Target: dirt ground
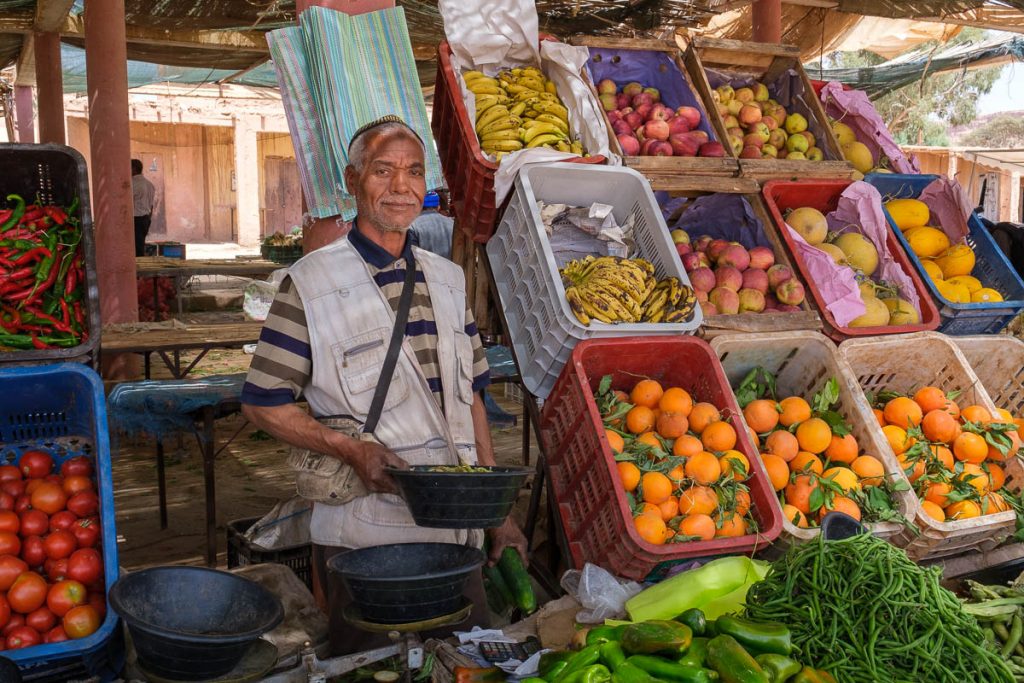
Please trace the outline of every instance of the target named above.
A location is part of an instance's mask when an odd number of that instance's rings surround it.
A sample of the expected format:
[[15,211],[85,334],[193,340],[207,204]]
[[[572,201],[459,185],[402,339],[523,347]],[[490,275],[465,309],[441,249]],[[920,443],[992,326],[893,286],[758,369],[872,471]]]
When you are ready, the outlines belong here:
[[[130,570],[161,564],[186,564],[201,565],[205,563],[205,504],[201,457],[195,435],[186,434],[165,439],[168,516],[168,528],[161,531],[159,523],[155,445],[152,439],[121,440],[112,454],[118,540],[121,565]],[[216,486],[218,567],[226,568],[226,527],[230,521],[261,516],[278,501],[290,498],[294,491],[293,476],[284,463],[286,447],[263,433],[259,433],[238,414],[216,421],[216,449],[222,449],[216,460]],[[250,357],[240,351],[214,351],[203,358],[189,376],[196,377],[243,372],[248,368]],[[505,464],[522,464],[521,420],[517,426],[503,429],[491,427],[498,463]],[[506,397],[505,385],[495,385],[489,390],[505,410],[521,419],[522,405],[516,399]],[[521,523],[524,519],[529,492],[524,490],[515,512]],[[153,379],[172,377],[154,355]],[[535,442],[531,450],[536,458],[537,448]]]

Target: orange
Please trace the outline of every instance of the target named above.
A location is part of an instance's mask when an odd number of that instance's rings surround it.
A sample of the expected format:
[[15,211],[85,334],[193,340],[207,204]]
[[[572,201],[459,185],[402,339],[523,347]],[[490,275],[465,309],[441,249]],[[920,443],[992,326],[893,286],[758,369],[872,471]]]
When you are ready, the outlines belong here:
[[922,458],[916,459],[912,462],[903,455],[899,455],[896,459],[910,482],[914,483],[926,473],[926,461]]
[[796,473],[802,473],[810,471],[820,474],[823,472],[823,466],[821,460],[814,454],[804,451],[800,451],[796,457],[789,464],[791,472]]
[[1005,512],[1013,509],[1005,500],[1002,495],[996,492],[990,492],[983,500],[982,510],[984,514],[990,514],[998,512]]
[[605,433],[606,438],[613,453],[619,454],[624,450],[625,446],[623,437],[613,430],[607,429],[606,428]]
[[713,452],[723,452],[734,448],[737,440],[737,435],[735,430],[729,422],[722,421],[709,424],[701,433],[701,440],[706,450]]
[[757,433],[766,433],[775,428],[779,421],[779,413],[776,407],[776,402],[765,399],[757,399],[748,404],[743,410],[744,419],[753,431]]
[[748,437],[749,437],[752,445],[758,445],[760,442],[758,435],[755,431],[748,426],[746,428]]
[[960,419],[961,415],[961,411],[958,405],[955,401],[951,400],[947,400],[945,410],[950,413],[950,415],[954,417],[954,419]]
[[885,477],[885,471],[882,462],[876,458],[869,455],[861,455],[854,460],[850,465],[850,469],[860,478],[860,484],[865,487],[870,486],[877,486],[883,484]]
[[1017,424],[1018,428],[1017,432],[1024,431],[1024,418],[1018,417],[1013,420],[1015,424]]
[[778,456],[766,453],[761,455],[762,462],[766,469],[770,480],[775,491],[780,491],[789,483],[790,471],[786,462]]
[[932,503],[940,508],[946,508],[949,504],[948,496],[953,490],[952,484],[944,482],[935,482],[928,485],[924,492],[924,501]]
[[888,423],[906,429],[910,426],[918,426],[921,422],[923,415],[922,408],[912,399],[905,397],[898,397],[889,401],[885,406],[883,412],[885,418]]
[[855,437],[851,433],[841,437],[832,434],[829,446],[825,449],[824,454],[830,462],[848,464],[853,462],[857,457],[859,447]]
[[880,427],[884,427],[886,424],[883,411],[873,407],[872,411],[876,418]]
[[967,463],[963,467],[963,471],[956,478],[960,481],[968,483],[975,488],[979,495],[985,496],[990,491],[990,482],[989,475],[979,465]]
[[692,514],[683,518],[679,525],[679,533],[683,535],[696,537],[700,540],[705,541],[713,540],[717,532],[715,522],[708,514]]
[[815,454],[820,454],[824,452],[831,443],[832,433],[827,423],[823,420],[819,418],[811,418],[799,424],[796,433],[797,439],[801,449]]
[[674,487],[670,479],[664,474],[657,472],[647,472],[642,475],[640,486],[642,490],[642,499],[655,505],[659,505],[668,499],[671,495]]
[[993,463],[987,463],[985,467],[987,466],[990,483],[989,489],[992,491],[997,491],[1003,487],[1006,477],[1004,470],[1000,465]]
[[779,423],[783,426],[788,428],[793,425],[807,420],[811,418],[811,406],[801,397],[794,396],[785,398],[779,403],[779,407],[782,411],[779,418]]
[[661,545],[665,543],[666,539],[667,527],[664,521],[658,516],[651,514],[642,514],[634,518],[634,524],[637,531],[642,539],[653,545]]
[[716,516],[714,521],[717,528],[716,537],[739,537],[745,535],[747,532],[745,519],[740,515],[735,513],[725,513]]
[[946,409],[947,399],[944,392],[939,388],[932,386],[925,386],[918,390],[914,395],[913,399],[921,409],[922,413],[926,415],[928,413],[935,410],[942,410]]
[[721,415],[717,408],[709,403],[700,402],[694,405],[688,417],[690,428],[695,434],[701,434],[708,425],[721,420]]
[[629,395],[627,393],[620,390],[613,390],[613,394],[616,400],[621,403],[629,403],[630,399]]
[[832,467],[822,473],[822,477],[833,482],[845,493],[860,490],[861,487],[859,479],[855,472],[850,469],[842,467]]
[[893,425],[886,425],[882,430],[890,446],[896,455],[898,456],[905,452],[916,443],[916,439],[907,436],[907,432],[903,428]]
[[979,464],[987,458],[989,449],[988,444],[982,436],[969,432],[964,432],[953,442],[953,452],[956,458],[961,461],[975,464]]
[[637,487],[641,478],[641,471],[633,462],[618,462],[616,465],[621,482],[625,491],[630,492],[634,491]]
[[827,513],[832,511],[844,513],[859,521],[861,518],[861,510],[855,501],[845,496],[834,496],[831,505],[826,502],[819,511],[819,520],[823,519]]
[[628,431],[634,434],[638,434],[650,431],[655,426],[655,417],[653,412],[650,408],[643,406],[636,406],[630,409],[626,415],[626,426]]
[[698,438],[688,434],[684,434],[675,440],[672,451],[674,456],[683,457],[689,457],[703,450],[703,445]]
[[942,445],[931,445],[930,448],[931,453],[947,470],[952,471],[955,465],[954,457],[951,450],[947,447]]
[[717,458],[709,452],[703,451],[692,456],[688,459],[685,465],[685,472],[687,476],[698,484],[704,485],[708,485],[712,484],[718,480],[722,473],[720,464]]
[[736,492],[735,499],[735,512],[741,515],[745,515],[750,511],[751,505],[751,498],[748,491],[740,489]]
[[735,450],[726,450],[719,458],[719,463],[723,474],[732,474],[735,481],[743,481],[750,477],[751,470],[749,461],[742,452]]
[[971,422],[981,424],[987,424],[992,422],[992,415],[987,409],[982,406],[976,405],[971,405],[962,409],[961,414],[961,419],[965,422]]
[[937,521],[945,521],[946,517],[943,508],[938,504],[928,501],[921,502],[922,511],[930,517]]
[[784,496],[785,502],[794,507],[805,515],[810,514],[809,501],[810,494],[819,486],[817,479],[807,475],[799,475],[786,487]]
[[942,409],[929,411],[922,420],[921,427],[924,435],[930,442],[945,443],[951,443],[956,439],[959,426],[954,418]]
[[981,509],[979,505],[973,501],[965,500],[950,505],[944,509],[945,514],[948,521],[971,518],[977,517],[981,515]]
[[672,387],[664,391],[658,402],[658,408],[663,412],[680,414],[685,417],[689,415],[693,407],[693,402],[689,393],[683,389],[676,387]]
[[784,518],[792,524],[800,528],[807,528],[809,525],[807,518],[804,513],[792,505],[788,504],[784,504],[782,509]]
[[644,379],[637,383],[632,390],[630,394],[630,402],[637,406],[643,406],[652,409],[658,406],[660,400],[664,392],[661,385],[657,381],[649,379]]
[[674,497],[670,497],[659,505],[660,515],[663,521],[667,522],[669,521],[678,515],[678,500]]
[[995,462],[1005,462],[1006,456],[1002,452],[1002,451],[988,443],[988,448],[986,456],[986,459]]
[[799,451],[799,443],[796,437],[788,431],[782,430],[778,430],[770,434],[765,440],[765,451],[776,455],[788,462],[792,461],[797,455]]
[[683,414],[663,412],[657,417],[656,427],[656,431],[663,437],[667,439],[675,439],[685,434],[688,429],[688,420]]
[[683,465],[677,465],[671,470],[669,472],[667,476],[676,484],[680,483],[685,477],[685,471]]
[[697,514],[710,514],[718,508],[719,502],[717,495],[712,489],[705,486],[693,486],[681,493],[679,497],[679,508],[680,514],[688,515]]
[[634,443],[645,445],[658,450],[664,450],[661,442],[653,431],[649,431],[637,436]]
[[1012,424],[1014,420],[1011,414],[1008,410],[1001,408],[996,408],[994,417],[998,423],[1008,423]]

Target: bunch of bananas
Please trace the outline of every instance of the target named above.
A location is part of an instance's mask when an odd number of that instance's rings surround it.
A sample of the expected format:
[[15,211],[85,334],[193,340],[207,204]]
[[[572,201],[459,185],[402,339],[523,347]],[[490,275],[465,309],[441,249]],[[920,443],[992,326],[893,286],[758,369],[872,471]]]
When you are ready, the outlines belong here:
[[560,271],[566,291],[566,298],[573,313],[582,325],[589,325],[592,319],[605,323],[682,323],[692,319],[697,303],[694,291],[674,277],[656,280],[653,264],[643,258],[627,259],[607,256],[589,257],[567,263]]
[[526,148],[549,147],[565,152],[583,154],[582,143],[571,139],[567,110],[558,97],[554,83],[546,78],[535,66],[502,71],[495,77],[489,77],[478,71],[469,71],[462,73],[468,88],[476,97],[476,119],[475,128],[483,151],[500,159],[505,154]]

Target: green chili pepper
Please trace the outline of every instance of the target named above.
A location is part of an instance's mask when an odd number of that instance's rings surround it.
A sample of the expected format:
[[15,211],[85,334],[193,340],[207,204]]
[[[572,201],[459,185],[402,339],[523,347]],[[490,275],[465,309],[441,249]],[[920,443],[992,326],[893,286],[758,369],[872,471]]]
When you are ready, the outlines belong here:
[[555,651],[542,654],[538,666],[538,675],[542,678],[547,678],[550,672],[559,664],[567,664],[568,660],[572,657],[574,653],[567,651]]
[[618,668],[612,675],[612,683],[655,683],[655,679],[643,670],[627,661]]
[[716,673],[712,679],[707,671],[699,667],[692,667],[679,664],[659,657],[647,655],[635,655],[628,658],[627,662],[645,671],[656,679],[681,683],[708,683],[719,678]]
[[592,628],[588,632],[586,638],[586,645],[600,644],[611,641],[619,641],[625,626],[611,626],[603,625]]
[[580,676],[577,680],[577,683],[608,683],[611,678],[611,673],[607,667],[601,664],[596,664],[586,668],[582,671]]
[[1007,640],[1000,650],[1000,655],[1005,658],[1009,656],[1012,651],[1020,644],[1024,630],[1024,623],[1018,611],[1013,617]]
[[717,624],[717,620],[707,620],[705,624],[705,633],[704,635],[710,639],[720,634],[718,630]]
[[757,656],[755,659],[765,672],[769,674],[772,683],[785,683],[802,670],[802,665],[792,658],[782,655],[769,653]]
[[599,645],[593,645],[585,647],[571,656],[567,661],[567,665],[558,676],[553,679],[554,683],[568,683],[566,679],[573,674],[597,663],[600,657]]
[[546,683],[543,678],[535,677],[530,677],[521,679],[519,683]]
[[626,656],[620,643],[613,640],[601,644],[600,649],[600,659],[611,671],[615,671],[627,661]]
[[564,659],[554,663],[548,668],[547,672],[542,675],[543,678],[550,683],[559,677],[568,667],[568,659]]
[[676,661],[681,664],[693,667],[704,667],[706,660],[709,639],[704,637],[695,637],[684,655]]
[[796,676],[791,683],[836,683],[836,679],[831,674],[826,671],[813,669],[810,667],[804,667]]
[[694,636],[704,636],[706,629],[706,619],[703,611],[697,608],[692,608],[685,611],[673,620],[686,625],[692,630]]
[[0,226],[0,231],[5,231],[16,226],[24,214],[26,207],[26,201],[19,195],[15,194],[11,194],[6,197],[8,202],[15,202],[16,205],[8,219]]
[[757,622],[729,615],[724,615],[717,620],[717,629],[719,633],[731,636],[737,640],[741,645],[757,654],[765,654],[770,653],[787,655],[792,652],[792,639],[789,629],[782,624],[770,622]]

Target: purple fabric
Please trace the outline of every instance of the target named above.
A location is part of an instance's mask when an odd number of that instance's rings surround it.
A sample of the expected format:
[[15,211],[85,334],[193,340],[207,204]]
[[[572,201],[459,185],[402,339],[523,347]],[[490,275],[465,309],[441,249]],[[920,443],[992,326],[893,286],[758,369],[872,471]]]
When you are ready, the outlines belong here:
[[662,206],[663,214],[667,220],[683,206],[683,212],[669,228],[685,230],[693,240],[707,234],[715,239],[721,239],[738,242],[748,249],[758,246],[773,248],[765,235],[763,223],[755,214],[749,202],[740,194],[716,193],[691,199],[683,197],[668,200]]
[[865,313],[866,307],[859,292],[859,287],[854,276],[854,271],[850,267],[837,265],[828,254],[815,246],[808,244],[796,230],[786,223],[785,227],[809,274],[808,280],[815,284],[829,312],[839,326],[844,327],[856,318]]
[[968,219],[973,211],[969,198],[960,184],[954,180],[944,176],[936,179],[923,190],[918,199],[928,205],[931,215],[929,224],[936,227],[940,227],[954,245],[961,242],[969,235]]
[[647,87],[657,88],[660,92],[662,102],[673,109],[683,106],[696,107],[701,113],[701,121],[698,129],[707,133],[713,142],[718,139],[709,121],[705,108],[692,90],[675,63],[667,53],[651,50],[620,50],[605,48],[589,48],[590,58],[587,63],[587,69],[594,85],[605,79],[613,80],[620,88],[630,82],[638,82]]
[[920,166],[916,157],[908,157],[897,144],[880,116],[864,92],[857,90],[844,90],[840,82],[829,82],[821,90],[820,97],[826,112],[831,117],[848,125],[854,132],[857,138],[869,148],[876,165],[882,155],[889,159],[891,170],[897,173],[908,174],[920,174]]

